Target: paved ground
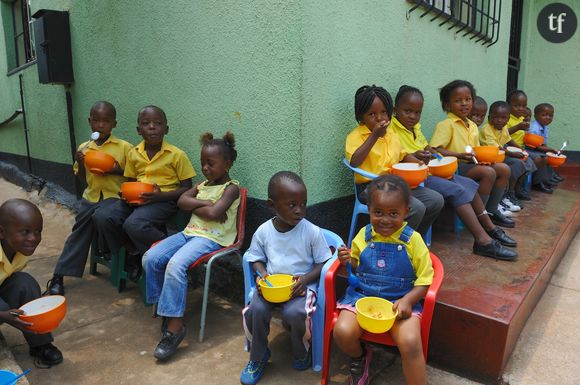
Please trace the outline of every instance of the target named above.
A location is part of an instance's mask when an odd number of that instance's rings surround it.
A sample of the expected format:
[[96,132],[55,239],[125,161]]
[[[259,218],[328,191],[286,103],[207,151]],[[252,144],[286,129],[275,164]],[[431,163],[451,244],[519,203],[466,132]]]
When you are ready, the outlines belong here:
[[[201,297],[199,289],[191,290],[189,297],[187,315],[188,335],[174,358],[169,363],[157,363],[151,353],[160,336],[160,321],[151,318],[150,308],[143,307],[138,289],[131,285],[122,293],[118,293],[109,283],[107,270],[102,268],[103,274],[96,277],[87,274],[83,279],[66,279],[68,310],[66,319],[55,333],[56,345],[64,352],[65,362],[49,370],[35,369],[28,355],[27,346],[19,333],[7,325],[0,327],[6,341],[5,345],[0,338],[0,368],[16,371],[33,368],[27,379],[32,384],[156,384],[160,383],[183,384],[236,384],[241,370],[247,361],[241,325],[240,306],[212,297],[209,304],[205,342],[197,343]],[[575,338],[577,333],[576,325],[580,315],[580,284],[576,278],[580,273],[580,237],[576,237],[524,330],[504,374],[504,383],[512,385],[577,384],[580,365],[575,358],[580,342]],[[56,259],[74,221],[73,215],[65,208],[45,200],[35,192],[29,193],[0,179],[0,203],[11,197],[22,197],[33,201],[41,207],[45,220],[43,240],[27,269],[43,284],[50,278]],[[275,322],[271,330],[273,357],[261,384],[319,384],[320,375],[311,371],[297,372],[291,369],[288,349],[289,339],[279,324]],[[404,384],[399,358],[390,352],[377,350],[372,370],[374,374],[372,385]],[[464,385],[477,383],[429,366],[428,371],[429,383],[433,385]],[[347,381],[346,358],[334,351],[331,383],[343,384]]]

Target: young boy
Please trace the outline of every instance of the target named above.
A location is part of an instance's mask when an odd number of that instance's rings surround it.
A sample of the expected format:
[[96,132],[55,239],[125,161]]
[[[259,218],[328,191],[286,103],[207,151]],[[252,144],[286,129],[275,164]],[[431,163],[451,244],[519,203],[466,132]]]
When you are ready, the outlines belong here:
[[141,257],[151,245],[165,237],[165,222],[178,211],[176,202],[182,193],[192,187],[191,178],[196,175],[192,165],[184,151],[163,140],[169,129],[164,111],[157,106],[146,106],[139,110],[137,132],[144,140],[128,152],[124,175],[131,180],[154,184],[156,191],[141,194],[142,204],[130,206],[125,200],[119,200],[109,206],[107,210],[99,210],[93,217],[97,229],[106,241],[108,251],[116,254],[125,243],[125,233],[129,240],[126,262],[130,280],[138,280],[141,269]]
[[[106,211],[110,205],[119,199],[118,193],[121,185],[126,179],[123,175],[127,153],[132,148],[131,144],[112,135],[112,131],[116,126],[116,109],[111,103],[104,101],[97,101],[91,108],[88,120],[91,130],[99,133],[99,138],[93,141],[84,142],[79,146],[75,156],[76,161],[72,169],[76,175],[86,186],[72,232],[67,239],[62,252],[55,267],[53,278],[49,281],[48,290],[51,295],[65,295],[63,276],[82,277],[95,229],[93,221],[93,215],[100,210]],[[100,174],[89,172],[84,168],[84,157],[87,150],[101,151],[115,157],[115,166],[111,171]],[[104,241],[102,237],[98,239],[99,249],[103,248]]]
[[[558,151],[548,146],[548,134],[549,126],[553,120],[554,114],[554,107],[548,103],[542,103],[535,106],[534,111],[534,120],[530,126],[529,132],[544,137],[544,143],[540,146],[536,148],[536,151],[544,154],[548,152],[556,152]],[[563,181],[564,179],[556,173],[554,169],[547,165],[546,176],[547,181],[543,182],[554,186]]]
[[21,271],[26,265],[28,257],[32,255],[40,242],[43,223],[42,215],[37,207],[30,202],[22,199],[11,199],[0,205],[0,323],[7,323],[21,330],[30,348],[29,352],[42,367],[49,367],[61,363],[63,359],[62,353],[52,344],[53,338],[51,334],[35,334],[27,331],[25,327],[31,325],[17,317],[24,312],[17,308],[41,296],[40,288],[36,280],[29,274]]
[[525,156],[523,152],[509,151],[504,147],[509,146],[520,148],[511,137],[506,125],[510,115],[510,107],[508,103],[503,101],[496,101],[490,106],[488,121],[484,124],[480,130],[480,141],[482,145],[496,146],[505,149],[506,153],[505,163],[510,166],[511,174],[508,188],[501,203],[508,209],[512,211],[519,211],[521,207],[520,203],[515,195],[515,190],[516,184],[521,184],[527,173],[536,171],[536,166],[530,158],[523,160]]
[[[268,187],[268,204],[275,212],[276,216],[259,227],[253,237],[250,247],[246,253],[246,259],[251,262],[255,271],[266,277],[270,274],[283,273],[293,275],[295,282],[292,288],[292,299],[282,304],[282,321],[290,328],[293,359],[293,369],[304,370],[311,366],[311,352],[309,348],[310,329],[307,325],[315,309],[317,284],[323,264],[332,256],[320,228],[305,219],[307,196],[306,187],[299,176],[292,172],[284,171],[275,174],[270,180]],[[273,304],[266,301],[257,289],[249,304],[243,311],[244,330],[248,339],[251,343],[250,360],[241,374],[241,383],[245,385],[255,384],[261,379],[265,366],[271,355],[268,345],[269,326]],[[260,278],[256,278],[257,288]]]
[[486,102],[481,96],[476,96],[473,101],[473,105],[470,113],[467,117],[471,120],[479,127],[481,126],[484,121],[487,111],[488,106]]

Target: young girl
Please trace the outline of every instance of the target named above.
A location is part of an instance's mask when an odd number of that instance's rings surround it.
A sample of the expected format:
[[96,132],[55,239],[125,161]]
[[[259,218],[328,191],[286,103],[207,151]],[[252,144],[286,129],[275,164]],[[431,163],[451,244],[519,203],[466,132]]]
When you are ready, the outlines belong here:
[[[460,175],[456,175],[449,180],[435,176],[429,176],[425,182],[425,186],[440,193],[453,207],[462,221],[475,238],[473,249],[475,254],[506,260],[513,260],[517,257],[517,253],[502,246],[516,246],[516,242],[505,233],[501,228],[494,226],[486,212],[482,200],[477,192],[478,184],[471,179]],[[404,85],[399,90],[395,98],[394,114],[388,129],[396,133],[405,151],[427,164],[436,151],[429,145],[421,130],[420,119],[424,100],[420,89]]]
[[479,147],[479,135],[477,126],[468,118],[476,92],[473,86],[470,82],[462,80],[456,80],[449,83],[440,89],[440,98],[443,110],[448,113],[448,118],[438,123],[431,139],[430,145],[445,156],[456,156],[459,160],[459,174],[473,179],[479,183],[479,193],[493,222],[497,225],[505,227],[515,227],[515,222],[500,213],[498,207],[502,198],[510,176],[510,170],[508,166],[502,163],[495,163],[489,166],[473,163],[474,153],[466,151],[466,146]]
[[183,231],[165,239],[147,251],[143,258],[143,264],[146,274],[146,293],[148,302],[157,304],[157,314],[164,318],[162,339],[155,349],[154,356],[160,360],[168,359],[176,350],[186,333],[183,318],[186,302],[187,281],[188,267],[201,256],[233,243],[237,235],[236,226],[237,211],[239,204],[239,189],[237,181],[230,179],[229,171],[237,157],[234,137],[231,132],[227,132],[222,139],[214,139],[212,133],[206,133],[201,136],[202,149],[201,154],[202,171],[207,180],[199,184],[182,194],[178,201],[178,206],[184,210],[192,210],[192,215],[189,223]]
[[[359,88],[355,95],[355,115],[359,125],[347,135],[345,154],[351,165],[378,175],[388,172],[392,165],[402,161],[419,162],[412,154],[408,154],[403,150],[397,137],[392,131],[387,129],[393,110],[392,96],[382,87],[372,85]],[[444,205],[443,197],[438,193],[426,187],[418,187],[412,191],[410,200],[409,225],[424,236],[431,225],[435,220]],[[355,174],[355,179],[361,200],[366,201],[365,190],[369,180]]]
[[420,330],[420,317],[422,307],[419,301],[425,296],[434,274],[428,250],[420,235],[413,231],[404,220],[409,210],[410,191],[408,186],[400,177],[392,175],[383,175],[372,181],[367,190],[370,219],[371,223],[361,230],[353,240],[351,253],[344,247],[339,248],[338,257],[343,264],[350,262],[358,279],[358,287],[349,286],[343,298],[338,301],[338,307],[341,311],[333,331],[334,340],[338,347],[351,358],[350,371],[350,385],[368,385],[371,348],[361,345],[360,341],[363,331],[357,322],[355,304],[358,299],[367,296],[378,296],[394,302],[393,310],[398,310],[398,317],[390,332],[400,351],[404,374],[407,384],[426,384],[426,368],[422,350],[422,344]]

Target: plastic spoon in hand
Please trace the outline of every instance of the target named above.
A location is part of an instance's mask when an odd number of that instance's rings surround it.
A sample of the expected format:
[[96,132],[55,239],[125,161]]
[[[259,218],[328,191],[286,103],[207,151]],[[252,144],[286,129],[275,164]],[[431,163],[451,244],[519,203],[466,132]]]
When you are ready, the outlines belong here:
[[79,150],[82,152],[89,146],[91,142],[98,140],[100,136],[100,133],[98,132],[93,132],[90,137],[90,140]]
[[263,280],[264,280],[269,287],[273,287],[273,285],[265,278],[263,276],[260,272],[259,270],[256,270],[257,275]]
[[560,155],[563,149],[567,146],[568,142],[567,140],[563,142],[562,146],[559,151],[555,154],[558,156]]
[[[465,151],[469,153],[473,153],[473,149],[472,146],[468,145],[465,147]],[[478,164],[478,162],[475,156],[472,156],[472,158],[475,164]]]
[[436,158],[436,159],[440,161],[441,160],[444,158],[439,154],[437,153],[432,153],[432,156]]

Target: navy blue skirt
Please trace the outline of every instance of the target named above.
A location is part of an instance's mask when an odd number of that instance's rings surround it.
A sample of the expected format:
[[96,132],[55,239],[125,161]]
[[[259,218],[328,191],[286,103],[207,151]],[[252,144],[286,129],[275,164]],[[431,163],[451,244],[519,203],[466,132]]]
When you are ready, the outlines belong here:
[[447,179],[434,176],[429,176],[425,182],[425,186],[439,193],[444,197],[445,201],[452,205],[455,208],[471,202],[474,198],[479,187],[478,183],[471,179],[457,174],[455,174],[451,179]]

